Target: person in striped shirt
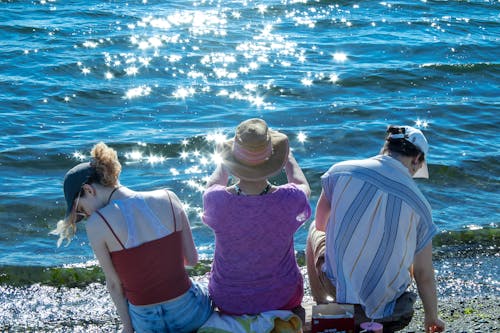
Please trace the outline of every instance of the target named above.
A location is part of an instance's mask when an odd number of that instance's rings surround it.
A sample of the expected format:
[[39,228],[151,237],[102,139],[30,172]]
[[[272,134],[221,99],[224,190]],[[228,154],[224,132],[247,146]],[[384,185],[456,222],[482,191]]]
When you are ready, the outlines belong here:
[[322,191],[317,204],[315,220],[310,227],[306,250],[307,266],[312,295],[318,304],[334,300],[338,303],[355,304],[355,320],[358,326],[361,322],[373,320],[384,324],[384,333],[399,330],[410,324],[413,314],[413,305],[416,299],[416,294],[407,290],[412,281],[412,268],[418,291],[424,307],[426,332],[444,330],[445,324],[438,316],[436,288],[432,258],[432,238],[438,231],[432,220],[430,205],[412,178],[428,178],[427,162],[428,143],[421,130],[408,126],[388,126],[385,143],[379,155],[367,159],[346,161],[335,164],[321,177]]

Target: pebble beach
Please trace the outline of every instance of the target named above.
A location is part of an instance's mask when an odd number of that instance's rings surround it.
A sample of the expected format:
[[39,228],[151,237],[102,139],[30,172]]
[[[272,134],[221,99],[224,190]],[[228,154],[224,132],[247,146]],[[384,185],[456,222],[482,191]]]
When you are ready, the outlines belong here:
[[[15,297],[27,297],[22,307],[15,310],[2,303],[1,307],[2,311],[15,311],[19,314],[18,323],[14,325],[4,326],[0,319],[0,332],[119,332],[121,325],[115,312],[114,307],[104,285],[96,284],[83,289],[76,288],[60,290],[54,288],[52,296],[45,300],[48,307],[53,302],[53,315],[41,316],[37,309],[31,307],[30,293],[37,288],[43,288],[42,285],[15,291]],[[447,324],[446,332],[463,333],[476,332],[498,332],[500,328],[500,313],[499,309],[500,299],[497,295],[476,297],[456,297],[440,298],[439,303],[439,312],[441,317]],[[73,318],[72,314],[78,312],[79,308],[84,309],[92,307],[89,303],[85,304],[85,294],[100,292],[102,297],[96,308],[101,310],[86,318]],[[424,332],[422,325],[424,316],[421,302],[417,300],[414,317],[409,326],[400,332],[411,333]],[[309,321],[304,331],[306,333],[310,327],[310,318],[313,302],[310,296],[305,296],[304,304]],[[74,305],[67,305],[61,308],[57,306],[58,300],[71,296]],[[45,315],[48,309],[44,309]]]
[[[35,284],[28,287],[8,287],[0,286],[0,332],[120,332],[121,325],[110,297],[104,284],[100,283],[92,283],[83,288],[53,287],[39,284]],[[447,323],[446,332],[463,333],[476,332],[498,332],[500,328],[500,298],[498,292],[493,291],[489,294],[439,297],[439,316]],[[418,298],[415,307],[415,312],[412,323],[400,332],[409,333],[424,332],[422,323],[424,316],[422,305]],[[314,304],[308,288],[306,269],[301,267],[305,283],[305,296],[302,304],[306,310],[306,324],[304,328],[304,333],[310,332],[311,311]],[[207,274],[193,277],[197,282],[207,283]],[[445,282],[458,286],[462,283],[462,279],[449,280]],[[438,285],[443,285],[443,279],[438,279]]]
[[[500,322],[499,305],[500,299],[497,294],[492,296],[460,298],[458,297],[439,299],[439,312],[441,319],[446,322],[446,332],[462,333],[477,332],[498,332],[500,328]],[[399,332],[410,333],[416,333],[425,332],[423,327],[424,314],[421,301],[417,300],[413,319],[407,327]],[[306,310],[310,316],[310,311],[314,302],[306,303]],[[305,333],[310,332],[305,329]]]

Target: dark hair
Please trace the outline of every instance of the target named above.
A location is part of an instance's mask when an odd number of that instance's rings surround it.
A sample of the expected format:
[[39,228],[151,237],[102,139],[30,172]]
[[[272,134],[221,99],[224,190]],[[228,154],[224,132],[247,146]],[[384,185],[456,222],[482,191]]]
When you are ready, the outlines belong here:
[[[387,127],[385,140],[386,140],[381,152],[383,154],[389,152],[400,154],[406,156],[414,157],[421,153],[419,160],[422,161],[425,159],[424,153],[416,146],[405,138],[405,134],[406,128],[399,126],[390,125]],[[393,137],[399,134],[403,136],[399,137]]]

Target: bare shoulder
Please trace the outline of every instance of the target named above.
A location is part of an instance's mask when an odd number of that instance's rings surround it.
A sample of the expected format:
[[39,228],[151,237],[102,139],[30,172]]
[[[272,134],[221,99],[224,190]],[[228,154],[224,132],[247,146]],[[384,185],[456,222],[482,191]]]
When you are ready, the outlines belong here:
[[[168,189],[162,189],[158,190],[152,191],[146,193],[144,197],[147,201],[149,206],[162,215],[167,213],[167,211],[170,216],[172,209],[177,216],[182,209],[183,211],[183,207],[181,202],[177,195],[172,191]],[[169,209],[165,209],[166,205]]]
[[176,197],[175,193],[172,190],[165,188],[161,189],[160,189],[149,191],[139,192],[143,198],[153,200],[168,200],[168,198],[172,197]]
[[93,213],[86,221],[86,229],[90,238],[90,233],[102,236],[106,234],[106,232],[102,232],[109,229],[108,224],[112,227],[115,225],[116,221],[121,220],[122,216],[120,210],[118,206],[114,204],[109,204],[98,211]]
[[101,232],[103,231],[103,226],[104,224],[100,216],[96,213],[94,213],[86,220],[85,225],[86,230],[88,238],[92,241],[99,239],[105,233]]
[[163,189],[161,190],[157,191],[161,193],[160,196],[164,199],[168,200],[170,202],[175,206],[173,207],[179,206],[181,203],[179,198],[176,193],[169,189]]

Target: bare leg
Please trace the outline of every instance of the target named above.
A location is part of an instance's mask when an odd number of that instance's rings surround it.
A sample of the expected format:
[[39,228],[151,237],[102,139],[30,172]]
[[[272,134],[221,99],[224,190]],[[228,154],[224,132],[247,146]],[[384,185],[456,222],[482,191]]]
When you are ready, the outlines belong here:
[[313,298],[317,304],[325,304],[331,302],[335,296],[335,290],[328,279],[322,271],[322,267],[324,262],[325,242],[326,237],[324,232],[316,230],[314,220],[310,227],[307,239],[306,250],[306,262],[309,281]]

